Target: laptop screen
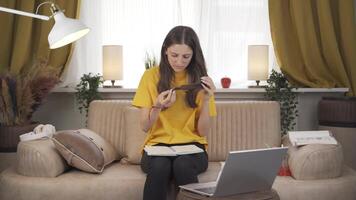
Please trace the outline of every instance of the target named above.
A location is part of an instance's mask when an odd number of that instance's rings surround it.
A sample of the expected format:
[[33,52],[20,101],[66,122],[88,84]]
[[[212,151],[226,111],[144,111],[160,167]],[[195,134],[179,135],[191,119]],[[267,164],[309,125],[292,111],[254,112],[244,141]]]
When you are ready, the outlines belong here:
[[215,191],[214,196],[226,196],[224,195],[243,193],[257,191],[267,190],[271,189],[272,185],[280,167],[283,159],[288,149],[287,147],[278,147],[276,148],[260,149],[237,151],[230,152],[224,166],[219,174]]

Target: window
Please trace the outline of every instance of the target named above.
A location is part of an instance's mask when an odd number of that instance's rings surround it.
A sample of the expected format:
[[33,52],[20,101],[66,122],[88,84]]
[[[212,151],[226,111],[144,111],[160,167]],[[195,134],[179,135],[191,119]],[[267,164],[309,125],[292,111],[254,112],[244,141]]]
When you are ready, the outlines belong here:
[[[145,69],[144,64],[145,51],[152,53],[159,59],[161,46],[164,38],[170,29],[177,25],[184,25],[191,26],[198,34],[207,64],[209,74],[219,87],[221,78],[226,75],[232,79],[234,85],[246,84],[247,78],[247,44],[270,44],[270,64],[274,57],[269,27],[268,6],[268,0],[107,0],[99,1],[89,0],[82,1],[81,18],[92,30],[91,35],[80,41],[74,53],[72,61],[68,70],[77,73],[101,73],[101,45],[116,44],[123,45],[124,56],[124,78],[123,83],[125,87],[133,88],[137,87],[141,76]],[[67,76],[74,77],[73,73],[67,72]]]

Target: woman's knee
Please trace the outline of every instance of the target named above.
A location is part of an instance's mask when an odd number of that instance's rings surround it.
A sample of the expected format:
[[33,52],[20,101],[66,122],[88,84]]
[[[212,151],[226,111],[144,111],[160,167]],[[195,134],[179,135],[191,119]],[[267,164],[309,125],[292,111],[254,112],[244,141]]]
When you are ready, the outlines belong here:
[[180,156],[175,159],[173,163],[173,170],[176,175],[178,175],[182,173],[199,173],[203,172],[207,169],[208,165],[207,155],[202,153],[201,155],[196,154],[192,155],[186,155]]
[[190,157],[188,156],[183,155],[176,158],[173,163],[173,169],[174,173],[178,175],[179,174],[183,174],[188,171],[186,170],[191,170],[195,168],[195,167]]
[[171,172],[171,162],[168,158],[160,157],[155,157],[155,158],[150,160],[149,167],[149,173],[152,175],[165,176],[163,175],[169,176]]
[[174,178],[177,185],[182,185],[190,183],[198,182],[198,181],[197,177],[198,173],[195,166],[192,161],[191,158],[183,156],[179,156],[181,157],[176,158],[173,163],[173,168]]

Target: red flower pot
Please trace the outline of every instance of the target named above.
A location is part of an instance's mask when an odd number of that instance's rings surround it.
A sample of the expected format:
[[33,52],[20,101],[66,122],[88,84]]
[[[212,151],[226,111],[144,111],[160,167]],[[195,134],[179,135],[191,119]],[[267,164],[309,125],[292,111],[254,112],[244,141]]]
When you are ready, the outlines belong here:
[[282,166],[281,166],[278,173],[278,176],[291,176],[291,172],[289,168],[290,167]]

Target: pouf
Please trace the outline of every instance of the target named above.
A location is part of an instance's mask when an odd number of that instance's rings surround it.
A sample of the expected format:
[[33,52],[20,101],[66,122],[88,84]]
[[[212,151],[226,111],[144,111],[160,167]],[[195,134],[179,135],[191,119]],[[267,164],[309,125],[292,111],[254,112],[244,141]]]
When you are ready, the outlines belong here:
[[289,167],[293,177],[298,180],[311,180],[326,179],[335,178],[341,176],[343,164],[343,155],[342,148],[340,144],[335,145],[329,144],[308,144],[310,145],[299,146],[301,147],[293,146],[289,146],[288,157],[288,161]]
[[29,141],[21,141],[17,148],[17,172],[22,175],[26,176],[39,177],[55,177],[61,174],[69,168],[69,167],[65,161],[56,150],[55,146],[51,140],[47,138],[37,140]]

